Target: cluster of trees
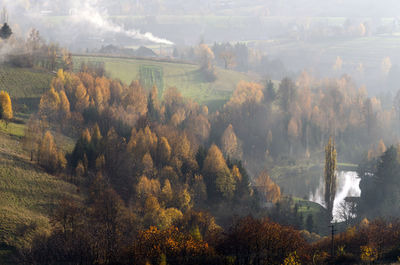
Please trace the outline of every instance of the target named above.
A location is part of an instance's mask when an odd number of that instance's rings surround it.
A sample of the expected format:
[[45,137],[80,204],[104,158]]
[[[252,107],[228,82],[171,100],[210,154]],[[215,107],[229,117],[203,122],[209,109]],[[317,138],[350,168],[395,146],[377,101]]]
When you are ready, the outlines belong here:
[[[52,218],[53,232],[49,235],[40,235],[35,238],[32,248],[23,250],[21,259],[30,264],[56,264],[60,263],[87,264],[217,264],[297,264],[310,261],[310,247],[299,232],[290,227],[283,226],[265,219],[258,220],[251,217],[240,219],[225,233],[221,228],[212,226],[212,218],[204,212],[189,212],[178,222],[171,226],[162,229],[152,226],[146,228],[141,226],[137,221],[137,217],[126,208],[115,192],[106,185],[104,179],[97,177],[91,187],[90,196],[85,206],[80,203],[65,199],[61,201]],[[297,263],[289,263],[290,259]]]
[[[292,201],[282,196],[281,190],[261,167],[253,184],[241,161],[244,158],[246,166],[270,164],[288,156],[310,157],[314,151],[321,149],[329,135],[335,135],[335,140],[342,152],[372,143],[378,143],[378,151],[371,151],[369,157],[371,162],[385,149],[377,126],[395,127],[394,111],[382,110],[379,100],[367,97],[364,89],[356,89],[348,76],[336,80],[316,80],[304,72],[296,82],[285,77],[277,89],[271,81],[264,85],[241,81],[230,99],[220,112],[208,113],[208,108],[183,97],[176,88],[168,88],[159,99],[157,86],[147,92],[137,80],[128,86],[119,81],[107,78],[102,69],[83,65],[79,73],[59,70],[48,91],[41,97],[37,119],[31,120],[27,129],[27,140],[39,163],[50,172],[67,174],[71,181],[88,191],[89,199],[82,205],[73,207],[68,199],[61,208],[74,207],[73,212],[85,212],[78,219],[64,215],[55,221],[56,226],[51,236],[42,238],[30,257],[40,259],[42,252],[51,253],[54,261],[80,258],[79,262],[108,264],[113,260],[159,263],[167,260],[173,263],[189,263],[198,258],[200,263],[215,259],[213,263],[223,262],[226,256],[234,257],[236,264],[261,263],[267,259],[270,265],[296,260],[309,261],[311,256],[307,245],[297,231],[264,220],[244,219],[220,242],[221,225],[226,228],[233,214],[244,215],[252,213],[259,216],[260,202],[275,204],[268,215],[272,220],[301,229],[305,227],[311,230],[315,228],[312,217],[308,216],[306,222]],[[58,125],[68,133],[81,132],[73,151],[65,157],[56,146],[47,122]],[[331,206],[335,192],[334,173],[337,153],[331,140],[326,150],[327,160],[326,179],[330,181],[327,203]],[[390,148],[380,161],[387,164],[377,167],[376,176],[388,177],[387,169],[394,175],[388,187],[393,189],[398,167],[397,150],[390,152]],[[367,169],[361,185],[374,187],[376,179]],[[269,243],[287,236],[293,238],[294,245]],[[67,250],[53,251],[52,245],[68,245]],[[265,236],[256,231],[253,235],[249,228],[265,229]],[[366,188],[362,196],[373,198]],[[386,197],[387,189],[380,194]],[[128,227],[134,221],[135,228]],[[74,244],[78,241],[85,245]]]
[[[211,116],[206,107],[183,98],[176,88],[169,88],[165,92],[161,103],[156,86],[148,93],[136,80],[127,86],[116,80],[111,80],[88,67],[84,67],[83,71],[77,74],[60,70],[52,82],[50,90],[43,95],[40,101],[38,119],[29,126],[27,135],[30,140],[32,153],[38,152],[38,161],[51,172],[60,172],[65,166],[65,160],[56,147],[49,147],[49,134],[41,126],[45,121],[56,122],[67,132],[82,131],[72,153],[67,155],[68,165],[67,174],[71,175],[74,183],[86,185],[96,176],[100,174],[106,178],[126,204],[135,205],[135,212],[143,224],[167,227],[180,218],[192,208],[201,208],[216,211],[219,206],[219,216],[230,215],[233,210],[241,214],[250,213],[252,207],[257,205],[260,198],[264,201],[276,202],[281,196],[279,188],[270,178],[254,191],[250,185],[250,179],[240,160],[239,143],[234,141],[236,136],[229,125],[221,139],[224,143],[221,147],[213,143],[209,136],[211,129]],[[42,150],[46,151],[53,160],[43,159]]]
[[334,246],[334,264],[359,264],[359,262],[372,263],[379,261],[383,261],[388,262],[393,261],[397,261],[399,254],[399,250],[398,246],[400,242],[400,221],[396,219],[389,220],[379,219],[370,222],[366,219],[363,219],[360,223],[349,228],[344,232],[334,236],[334,245],[332,246],[331,238],[327,238],[313,244],[311,253],[314,264],[324,264],[332,250]]
[[47,43],[42,39],[38,30],[34,29],[31,30],[28,37],[24,39],[17,36],[11,38],[12,31],[6,22],[0,30],[0,38],[7,39],[7,42],[1,42],[0,47],[7,47],[6,62],[18,67],[29,67],[38,66],[53,71],[57,70],[59,67],[68,70],[73,70],[73,62],[71,53],[67,50],[59,47],[59,45],[54,43]]
[[270,81],[263,85],[255,83],[240,82],[230,100],[218,114],[213,116],[211,135],[215,139],[228,127],[234,130],[238,147],[242,147],[242,159],[246,161],[248,166],[255,166],[270,161],[279,161],[287,157],[311,157],[316,150],[321,150],[330,135],[335,137],[338,152],[342,154],[342,159],[357,161],[359,156],[381,140],[392,141],[396,138],[396,131],[398,113],[395,108],[384,109],[376,97],[369,98],[364,87],[356,88],[349,75],[338,79],[327,79],[317,80],[304,71],[295,82],[288,78],[283,79],[278,88]]
[[250,48],[244,43],[239,42],[235,44],[227,43],[215,43],[211,46],[203,43],[196,47],[175,47],[172,56],[179,59],[197,62],[201,65],[201,70],[208,69],[209,77],[208,81],[215,81],[215,75],[209,75],[214,72],[215,65],[225,69],[229,69],[244,72],[254,71],[265,77],[276,79],[282,79],[288,72],[285,66],[279,59],[271,58],[255,48]]
[[344,232],[334,236],[333,243],[328,237],[314,243],[308,243],[303,235],[309,232],[299,230],[273,222],[267,219],[256,219],[250,216],[239,219],[225,231],[215,224],[213,217],[202,211],[187,211],[180,220],[165,228],[144,225],[138,220],[138,216],[132,212],[109,185],[104,177],[98,175],[91,183],[85,203],[75,201],[65,197],[54,212],[51,222],[53,227],[51,234],[44,234],[36,236],[32,248],[22,250],[20,260],[32,264],[56,264],[63,262],[78,264],[235,264],[355,264],[359,262],[395,261],[399,255],[400,231],[400,223],[398,219],[386,220],[380,219],[370,222],[364,218],[360,223],[350,227]]
[[367,217],[371,219],[383,216],[387,216],[396,217],[400,216],[400,209],[398,205],[400,186],[400,181],[399,173],[400,165],[399,146],[392,146],[385,150],[384,143],[380,144],[375,152],[376,156],[369,155],[359,164],[358,173],[361,179],[360,185],[361,191],[361,196],[357,209],[360,217]]
[[[89,179],[99,173],[105,176],[126,202],[136,202],[138,211],[144,213],[146,207],[154,207],[153,216],[144,218],[148,224],[155,224],[162,220],[165,224],[169,224],[188,209],[209,204],[234,202],[248,209],[243,202],[258,201],[276,203],[281,197],[281,190],[262,170],[287,157],[301,157],[308,158],[316,151],[321,149],[329,135],[334,135],[339,152],[350,154],[345,158],[352,158],[379,141],[383,137],[390,138],[394,135],[383,135],[376,128],[392,128],[396,123],[394,110],[383,110],[377,98],[368,98],[363,88],[357,89],[347,75],[336,81],[331,79],[317,80],[305,72],[295,82],[285,77],[277,89],[271,81],[264,85],[241,81],[231,98],[220,112],[209,114],[206,106],[201,106],[189,99],[184,99],[176,88],[169,88],[164,93],[161,101],[156,86],[148,93],[137,80],[128,86],[116,80],[111,80],[104,76],[104,72],[84,65],[82,71],[76,74],[60,69],[51,84],[51,89],[41,97],[39,109],[40,120],[61,121],[63,129],[72,133],[77,129],[83,131],[68,161],[70,171],[77,175],[77,181]],[[249,177],[240,160],[249,168],[261,173],[251,189]],[[65,163],[59,154],[58,162],[49,167],[58,172]]]

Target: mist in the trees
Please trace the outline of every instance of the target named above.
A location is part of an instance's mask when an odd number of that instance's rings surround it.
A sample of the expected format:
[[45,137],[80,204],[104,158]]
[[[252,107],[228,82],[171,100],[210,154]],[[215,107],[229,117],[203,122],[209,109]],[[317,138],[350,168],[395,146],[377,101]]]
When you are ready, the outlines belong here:
[[[351,197],[356,197],[356,198],[361,196],[360,183],[360,179],[356,172],[352,171],[339,171],[335,174],[337,174],[337,190],[333,207],[333,221],[342,221],[340,214],[340,207],[343,202],[345,202],[346,198]],[[322,176],[320,179],[319,185],[315,191],[311,192],[309,199],[310,200],[319,204],[325,207],[324,194],[325,186],[325,182]]]

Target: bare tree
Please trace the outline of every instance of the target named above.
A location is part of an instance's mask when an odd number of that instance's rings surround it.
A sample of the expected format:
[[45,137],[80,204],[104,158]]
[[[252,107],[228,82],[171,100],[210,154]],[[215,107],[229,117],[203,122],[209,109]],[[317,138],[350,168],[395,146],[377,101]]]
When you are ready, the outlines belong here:
[[354,222],[357,217],[357,210],[356,203],[353,199],[352,197],[349,197],[339,204],[337,212],[338,214],[339,219],[345,223],[346,225],[350,225],[354,223]]

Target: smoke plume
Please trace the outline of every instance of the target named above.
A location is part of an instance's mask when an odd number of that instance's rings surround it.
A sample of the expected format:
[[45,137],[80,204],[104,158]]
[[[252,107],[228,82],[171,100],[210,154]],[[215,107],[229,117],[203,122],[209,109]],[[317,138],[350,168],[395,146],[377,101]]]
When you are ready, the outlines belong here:
[[87,0],[85,1],[77,0],[73,2],[73,6],[70,11],[72,20],[78,23],[88,23],[100,31],[116,33],[123,34],[131,38],[135,39],[144,40],[160,44],[172,45],[174,43],[166,39],[154,36],[151,32],[142,33],[138,30],[134,29],[126,30],[121,26],[111,21],[106,11],[101,12],[98,7],[97,0]]

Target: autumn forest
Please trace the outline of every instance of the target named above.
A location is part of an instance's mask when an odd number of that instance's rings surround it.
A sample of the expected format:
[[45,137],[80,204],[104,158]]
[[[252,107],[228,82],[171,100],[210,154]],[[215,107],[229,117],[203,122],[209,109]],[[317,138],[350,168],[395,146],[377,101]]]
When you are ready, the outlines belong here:
[[[289,1],[228,1],[208,0],[200,9],[197,1],[129,1],[72,1],[6,1],[0,20],[0,264],[7,264],[189,265],[194,264],[248,265],[347,264],[398,264],[400,257],[400,94],[397,77],[397,54],[380,56],[372,42],[398,38],[397,19],[387,27],[392,18],[389,9],[376,10],[379,21],[369,14],[361,21],[349,8],[322,12],[326,4],[309,4],[309,12]],[[354,44],[361,48],[349,55]],[[302,19],[290,14],[289,9],[297,12]],[[181,33],[171,32],[174,25]],[[193,35],[192,28],[200,31]]]

